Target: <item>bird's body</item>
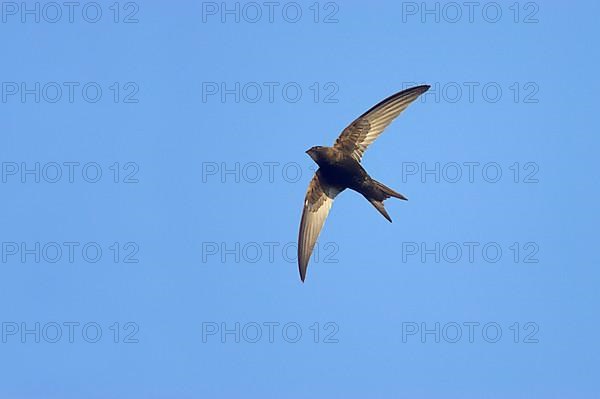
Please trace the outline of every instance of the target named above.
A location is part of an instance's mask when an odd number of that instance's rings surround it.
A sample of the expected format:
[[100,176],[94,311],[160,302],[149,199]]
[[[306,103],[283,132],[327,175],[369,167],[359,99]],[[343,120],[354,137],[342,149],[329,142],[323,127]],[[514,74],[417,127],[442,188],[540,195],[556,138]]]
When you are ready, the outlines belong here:
[[[347,188],[355,191],[361,194],[369,201],[382,202],[391,196],[403,199],[407,199],[405,197],[384,186],[380,183],[370,177],[368,173],[357,160],[343,151],[330,147],[315,147],[309,154],[315,160],[319,167],[316,173],[320,175],[323,183],[334,187],[340,192]],[[389,216],[384,215],[389,221]],[[392,191],[394,195],[390,195],[390,191]]]
[[367,174],[360,164],[350,156],[332,147],[316,147],[308,153],[319,166],[317,173],[320,173],[323,178],[327,183],[344,189],[347,188],[357,189]]
[[314,245],[336,196],[346,189],[351,189],[363,195],[388,221],[392,221],[384,207],[383,201],[391,197],[407,200],[404,196],[370,177],[360,162],[364,151],[381,133],[410,103],[427,90],[430,86],[418,86],[403,91],[387,98],[370,109],[349,125],[338,138],[333,147],[316,146],[309,149],[307,153],[319,166],[307,190],[299,233],[298,258],[301,280],[304,281],[309,259]]

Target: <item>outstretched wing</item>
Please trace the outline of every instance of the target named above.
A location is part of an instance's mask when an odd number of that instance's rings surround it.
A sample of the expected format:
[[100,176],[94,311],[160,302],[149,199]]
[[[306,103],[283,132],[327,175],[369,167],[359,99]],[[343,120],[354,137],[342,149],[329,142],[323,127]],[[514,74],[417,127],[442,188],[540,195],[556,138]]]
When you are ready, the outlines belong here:
[[301,280],[304,282],[306,274],[307,266],[315,244],[333,203],[334,198],[343,190],[328,185],[320,176],[319,170],[316,172],[310,183],[306,194],[300,226],[298,244],[298,261]]
[[345,128],[334,144],[334,148],[341,150],[350,155],[359,162],[368,146],[376,140],[386,127],[420,95],[429,89],[430,85],[421,85],[401,91],[385,99],[371,108]]

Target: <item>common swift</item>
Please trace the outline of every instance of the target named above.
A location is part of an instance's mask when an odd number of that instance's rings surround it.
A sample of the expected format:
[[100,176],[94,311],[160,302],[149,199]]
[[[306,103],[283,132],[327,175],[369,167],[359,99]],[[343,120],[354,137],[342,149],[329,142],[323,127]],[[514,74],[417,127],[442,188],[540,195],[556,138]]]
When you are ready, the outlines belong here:
[[300,226],[298,244],[298,258],[300,277],[304,283],[309,260],[315,244],[336,196],[347,188],[362,194],[389,222],[393,222],[384,207],[383,201],[391,197],[407,200],[406,197],[370,177],[360,162],[367,147],[374,142],[387,126],[418,97],[429,89],[430,85],[421,85],[401,91],[383,100],[364,113],[343,130],[332,147],[315,146],[305,151],[319,166],[307,189]]

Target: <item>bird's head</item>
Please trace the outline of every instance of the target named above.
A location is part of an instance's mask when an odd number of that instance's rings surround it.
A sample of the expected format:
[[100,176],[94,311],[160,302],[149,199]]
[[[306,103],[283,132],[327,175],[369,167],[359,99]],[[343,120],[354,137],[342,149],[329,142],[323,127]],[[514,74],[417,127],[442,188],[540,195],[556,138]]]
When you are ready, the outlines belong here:
[[314,146],[309,149],[305,152],[317,163],[319,163],[320,158],[321,160],[321,155],[325,152],[325,148],[321,146]]

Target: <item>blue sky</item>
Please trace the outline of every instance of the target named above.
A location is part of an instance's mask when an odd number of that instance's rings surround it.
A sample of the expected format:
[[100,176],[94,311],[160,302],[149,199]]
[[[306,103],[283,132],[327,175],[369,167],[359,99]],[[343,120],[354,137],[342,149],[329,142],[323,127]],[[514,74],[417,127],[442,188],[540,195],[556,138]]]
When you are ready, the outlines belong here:
[[[1,3],[0,184],[1,300],[0,396],[16,398],[311,397],[523,398],[597,395],[598,270],[594,254],[597,218],[597,99],[597,3],[589,2],[462,3],[381,2],[368,7],[357,2],[258,2],[82,3],[72,7],[51,2]],[[304,151],[314,145],[330,145],[348,123],[381,99],[413,84],[432,84],[429,93],[411,105],[368,150],[362,162],[372,176],[409,197],[408,203],[391,199],[385,205],[395,223],[390,224],[359,195],[347,191],[338,197],[322,233],[304,285],[300,282],[295,259],[295,244],[305,191],[315,167]]]

